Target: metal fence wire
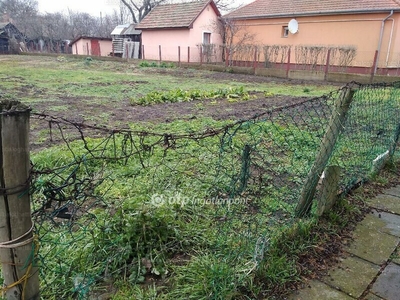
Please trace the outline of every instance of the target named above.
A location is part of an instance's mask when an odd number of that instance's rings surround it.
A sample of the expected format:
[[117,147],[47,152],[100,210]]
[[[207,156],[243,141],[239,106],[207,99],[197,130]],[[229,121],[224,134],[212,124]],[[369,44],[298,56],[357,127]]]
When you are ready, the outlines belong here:
[[[197,264],[204,269],[204,278],[213,283],[209,290],[210,299],[226,299],[236,291],[218,288],[227,280],[233,281],[232,288],[246,284],[266,258],[270,242],[284,229],[298,222],[298,217],[317,214],[322,189],[321,178],[327,175],[326,168],[334,165],[340,169],[338,184],[334,188],[334,193],[347,192],[355,185],[366,180],[379,170],[384,161],[394,155],[400,129],[400,82],[366,85],[351,83],[325,96],[305,100],[299,103],[262,112],[250,119],[237,121],[220,127],[197,131],[189,128],[181,132],[161,133],[142,130],[114,129],[92,126],[42,114],[31,114],[31,124],[46,122],[49,126],[49,134],[44,142],[48,147],[31,155],[33,165],[31,190],[35,231],[39,237],[40,245],[37,262],[40,268],[42,297],[62,300],[70,297],[86,299],[102,293],[117,279],[137,283],[148,282],[149,278],[171,280],[171,286],[181,286],[197,284],[190,276],[190,268]],[[189,299],[200,295],[185,295],[185,289],[180,289],[177,296],[171,287],[171,297]],[[345,111],[341,110],[346,94],[350,98]],[[311,188],[314,192],[304,191],[305,186]]]

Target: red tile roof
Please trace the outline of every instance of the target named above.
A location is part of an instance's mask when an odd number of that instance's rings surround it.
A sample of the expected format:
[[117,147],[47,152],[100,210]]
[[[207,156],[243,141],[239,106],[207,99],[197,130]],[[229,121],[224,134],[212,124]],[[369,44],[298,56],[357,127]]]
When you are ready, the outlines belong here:
[[213,9],[218,16],[221,15],[218,9],[215,4],[212,0],[205,0],[201,1],[182,3],[159,5],[154,8],[135,28],[140,30],[147,29],[157,29],[180,28],[191,28],[194,22],[204,9],[210,4]]
[[281,17],[290,17],[310,15],[330,15],[356,13],[387,12],[393,10],[400,11],[400,0],[257,0],[228,14],[224,17],[239,19]]

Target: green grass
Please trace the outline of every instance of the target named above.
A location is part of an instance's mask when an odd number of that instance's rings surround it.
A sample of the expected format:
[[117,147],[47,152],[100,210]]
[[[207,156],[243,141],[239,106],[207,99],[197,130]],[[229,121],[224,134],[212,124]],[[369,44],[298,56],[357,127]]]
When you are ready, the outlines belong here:
[[[42,253],[46,253],[46,262],[51,261],[43,271],[48,280],[47,287],[56,286],[57,290],[43,291],[49,295],[56,293],[62,297],[68,294],[68,279],[57,274],[70,274],[96,282],[108,271],[113,281],[125,277],[121,297],[131,285],[131,293],[140,293],[137,284],[143,283],[149,275],[168,279],[168,288],[160,293],[169,299],[207,299],[210,294],[219,299],[232,299],[242,294],[255,278],[255,272],[263,261],[263,253],[268,247],[266,239],[261,245],[255,245],[260,236],[272,236],[282,225],[278,222],[271,223],[266,229],[263,225],[271,221],[275,212],[287,214],[285,219],[290,220],[294,207],[280,200],[290,194],[289,189],[259,197],[260,211],[254,215],[247,212],[244,204],[214,205],[203,202],[191,202],[212,198],[216,190],[229,194],[240,188],[240,182],[232,181],[232,172],[237,172],[235,153],[241,153],[244,144],[249,143],[263,131],[279,136],[281,130],[267,124],[248,124],[238,129],[230,145],[225,145],[224,155],[220,157],[221,145],[219,136],[202,140],[178,140],[173,149],[165,152],[164,147],[156,146],[149,152],[143,152],[141,161],[136,155],[124,163],[120,162],[91,161],[80,142],[75,142],[70,145],[74,150],[74,156],[64,147],[55,147],[39,152],[31,158],[37,169],[54,168],[69,164],[73,158],[87,157],[77,169],[75,165],[65,168],[64,173],[75,172],[77,177],[97,176],[91,172],[99,172],[105,180],[96,188],[95,193],[104,203],[108,203],[107,208],[96,207],[90,211],[96,221],[90,225],[83,225],[90,220],[89,215],[77,221],[82,230],[71,234],[60,228],[43,227],[40,235],[44,235]],[[210,127],[221,127],[229,121],[219,122],[209,119],[199,119],[191,122],[179,121],[163,124],[135,126],[135,130],[168,131],[183,134],[198,132]],[[272,273],[280,267],[285,274],[283,281],[292,280],[292,266],[284,256],[274,263]],[[39,190],[46,190],[49,177],[45,174],[37,182]],[[157,141],[158,137],[149,136],[140,142],[149,145]],[[183,254],[189,258],[183,265],[173,262]],[[280,285],[283,273],[278,273],[271,284]],[[64,180],[51,177],[51,185],[62,185]],[[165,200],[161,205],[154,205],[152,195]],[[249,185],[249,199],[257,200],[251,194],[252,188],[257,194],[258,189]],[[89,146],[95,148],[100,141],[88,139]],[[111,143],[103,154],[111,154],[114,147]],[[287,160],[285,172],[290,172],[290,161]],[[144,258],[150,263],[151,268],[146,270]],[[40,192],[36,200],[36,206],[40,206]],[[49,230],[59,232],[51,235],[45,234]],[[227,217],[229,222],[214,221]],[[255,251],[262,251],[259,257],[254,256]],[[115,142],[119,146],[122,141],[119,137]],[[251,292],[255,294],[258,287],[254,286]],[[139,147],[140,139],[133,138]],[[222,173],[218,170],[218,166],[225,168]],[[237,233],[232,236],[232,226]],[[83,289],[78,292],[84,294],[87,290]],[[245,215],[237,214],[241,210]]]
[[[31,158],[36,170],[54,170],[35,175],[32,209],[40,209],[48,199],[56,198],[54,211],[66,204],[78,209],[80,214],[72,223],[57,221],[51,216],[36,221],[41,244],[40,257],[42,296],[47,299],[87,299],[111,290],[113,299],[250,299],[285,295],[289,286],[300,279],[304,272],[299,266],[299,259],[316,249],[350,222],[355,207],[343,201],[338,204],[338,212],[332,211],[319,222],[315,217],[305,220],[294,220],[294,211],[299,192],[325,131],[327,118],[317,116],[325,106],[321,105],[318,111],[283,111],[273,119],[247,121],[233,125],[231,120],[220,121],[202,117],[159,124],[134,123],[123,125],[136,131],[100,139],[87,137],[86,145],[79,141],[55,146],[33,153]],[[93,60],[17,57],[9,56],[0,64],[1,91],[18,95],[22,100],[36,105],[41,100],[74,97],[89,104],[108,103],[111,107],[129,99],[154,93],[162,96],[169,93],[198,90],[204,93],[217,90],[239,89],[263,91],[266,97],[278,94],[307,96],[328,91],[328,87],[321,86],[221,81],[208,79],[210,72],[162,68],[137,68],[128,64]],[[360,122],[354,135],[349,135],[337,149],[346,156],[332,156],[346,166],[363,163],[363,157],[353,155],[361,150],[358,139],[365,123]],[[360,119],[369,117],[362,108],[365,102],[353,108],[353,115]],[[222,128],[219,133],[203,139],[195,135],[201,132],[210,133]],[[61,115],[68,104],[67,100],[61,105],[51,104]],[[35,132],[41,140],[45,140],[47,130],[35,128]],[[104,110],[98,116],[106,122],[110,115]],[[94,108],[86,120],[95,122]],[[127,153],[129,158],[114,159]],[[93,155],[110,158],[98,160]],[[87,153],[85,146],[94,150]]]
[[125,62],[98,61],[94,59],[88,64],[81,58],[69,58],[58,62],[56,57],[10,56],[2,60],[0,67],[0,90],[14,95],[23,101],[30,103],[41,101],[46,101],[50,98],[66,97],[91,97],[121,100],[125,99],[142,97],[154,91],[193,90],[215,91],[221,89],[240,88],[242,87],[248,91],[266,91],[276,94],[298,96],[317,96],[331,91],[332,87],[328,85],[307,86],[301,85],[290,85],[283,83],[263,83],[241,82],[226,80],[215,80],[207,78],[212,72],[197,70],[170,68],[163,68],[163,73],[159,73],[132,65]]

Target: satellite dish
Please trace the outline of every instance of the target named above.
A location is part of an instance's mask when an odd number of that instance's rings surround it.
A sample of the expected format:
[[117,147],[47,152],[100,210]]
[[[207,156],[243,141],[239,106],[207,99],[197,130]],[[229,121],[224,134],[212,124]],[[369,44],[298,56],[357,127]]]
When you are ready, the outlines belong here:
[[298,23],[296,19],[292,19],[288,24],[288,28],[289,32],[293,34],[297,33],[299,28]]

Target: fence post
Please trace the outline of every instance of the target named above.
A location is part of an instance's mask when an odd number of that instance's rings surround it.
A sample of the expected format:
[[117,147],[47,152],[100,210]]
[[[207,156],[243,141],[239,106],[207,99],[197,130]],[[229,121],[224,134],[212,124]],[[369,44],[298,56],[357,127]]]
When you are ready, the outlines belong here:
[[324,77],[324,81],[328,80],[327,79],[328,74],[329,70],[330,60],[331,49],[328,49],[327,54],[325,69]]
[[225,61],[225,66],[228,67],[229,65],[229,51],[228,47],[226,47],[225,54],[226,54]]
[[395,132],[394,137],[393,135],[392,143],[389,149],[389,156],[392,161],[392,159],[397,145],[400,137],[400,124],[398,124],[396,129]]
[[203,61],[203,47],[204,46],[200,45],[200,65],[202,65]]
[[190,63],[190,46],[188,46],[188,63]]
[[178,47],[178,62],[179,68],[181,65],[181,49],[179,45]]
[[371,73],[371,77],[370,79],[371,83],[372,83],[377,70],[377,64],[378,54],[378,50],[376,50],[374,56],[373,64],[372,66]]
[[35,261],[37,249],[33,234],[33,223],[31,217],[29,189],[30,173],[29,140],[29,124],[30,110],[24,105],[17,101],[0,101],[0,252],[1,266],[4,282],[0,290],[8,300],[16,300],[25,299],[34,300],[39,299],[39,287],[38,272]]
[[159,45],[159,59],[160,63],[162,60],[162,56],[161,45]]
[[318,152],[314,163],[309,172],[302,190],[298,204],[296,208],[296,217],[302,217],[306,215],[310,212],[313,199],[319,179],[333,151],[337,139],[343,128],[346,118],[355,90],[350,86],[345,86],[342,90],[337,100],[325,134],[322,140],[319,152]]
[[317,210],[317,215],[320,216],[332,209],[337,199],[337,194],[339,186],[338,186],[340,178],[340,174],[341,168],[338,166],[328,166],[324,172],[324,178],[322,178],[321,187],[321,192],[319,196]]
[[257,67],[257,49],[255,46],[254,57],[253,66],[254,72],[254,74]]
[[142,59],[145,60],[145,47],[146,46],[142,45]]
[[286,78],[289,78],[290,65],[291,57],[291,50],[289,47],[288,52],[288,56],[286,68]]

